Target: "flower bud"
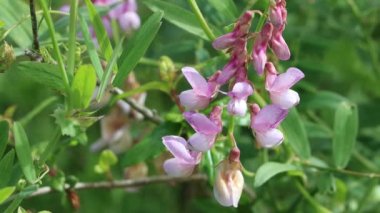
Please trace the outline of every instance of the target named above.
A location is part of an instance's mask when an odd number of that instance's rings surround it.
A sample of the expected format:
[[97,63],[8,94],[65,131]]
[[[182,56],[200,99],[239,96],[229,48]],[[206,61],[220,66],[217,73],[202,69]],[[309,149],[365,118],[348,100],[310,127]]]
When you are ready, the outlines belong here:
[[15,55],[12,46],[8,45],[8,43],[4,42],[4,43],[0,48],[0,72],[2,72],[9,68],[15,60]]

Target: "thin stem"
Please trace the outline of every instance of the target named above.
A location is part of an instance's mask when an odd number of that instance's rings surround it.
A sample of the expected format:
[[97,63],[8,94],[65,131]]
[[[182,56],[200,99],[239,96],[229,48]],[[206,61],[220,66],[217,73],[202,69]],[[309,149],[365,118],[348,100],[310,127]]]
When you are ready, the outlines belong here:
[[209,27],[196,2],[196,0],[188,0],[188,4],[189,3],[199,22],[203,30],[211,41],[215,40],[216,36],[213,33],[210,27]]
[[68,58],[67,56],[68,64],[67,70],[70,78],[74,75],[75,63],[76,43],[76,36],[77,38],[76,29],[77,18],[78,4],[78,0],[71,0],[70,11],[69,33],[68,52]]
[[58,64],[59,65],[62,77],[67,93],[69,93],[70,89],[70,85],[69,81],[64,64],[61,53],[58,46],[58,43],[55,36],[55,31],[52,19],[47,6],[45,0],[39,0],[40,5],[41,5],[46,22],[47,23],[52,42],[55,54],[57,58]]
[[261,27],[262,28],[264,24],[266,19],[267,19],[270,6],[270,0],[268,0],[267,3],[268,4],[264,12],[260,18],[258,23],[255,29],[255,32],[257,32],[261,31]]
[[58,100],[58,98],[56,97],[50,97],[43,101],[31,111],[25,116],[20,120],[20,123],[24,126],[28,124],[33,118],[41,112],[47,107]]
[[[153,184],[164,183],[173,183],[190,182],[205,181],[207,180],[207,176],[203,174],[199,174],[186,177],[182,177],[160,176],[156,176],[138,179],[127,179],[110,181],[90,182],[79,182],[72,188],[67,184],[65,184],[65,189],[81,190],[92,189],[110,189],[123,188],[141,186]],[[26,198],[35,197],[51,193],[55,191],[54,189],[48,186],[46,186],[38,189],[33,193]],[[20,196],[18,195],[14,195],[9,198],[6,202],[12,201]]]
[[301,185],[298,181],[295,181],[296,188],[298,189],[298,190],[303,196],[317,211],[317,212],[326,213],[330,213],[331,211],[320,205],[308,192],[304,187],[305,186]]
[[265,106],[266,104],[267,106],[267,104],[265,100],[258,92],[254,92],[253,97],[253,98],[261,108]]
[[36,14],[34,0],[29,0],[30,15],[31,19],[32,30],[33,38],[33,49],[38,52],[40,51],[40,48],[38,38],[38,30]]

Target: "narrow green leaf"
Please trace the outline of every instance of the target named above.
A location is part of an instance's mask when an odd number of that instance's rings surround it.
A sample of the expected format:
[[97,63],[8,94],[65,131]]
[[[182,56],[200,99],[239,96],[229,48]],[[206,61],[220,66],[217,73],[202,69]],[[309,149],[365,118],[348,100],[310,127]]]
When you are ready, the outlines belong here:
[[9,126],[8,122],[4,120],[0,121],[0,159],[4,153],[5,150],[8,142]]
[[92,39],[90,35],[89,28],[83,16],[79,12],[79,19],[82,32],[85,42],[88,52],[90,59],[95,69],[98,79],[102,79],[103,71],[103,70],[96,48]]
[[71,90],[72,92],[72,101],[71,103],[74,108],[87,108],[89,105],[94,91],[96,86],[96,76],[94,68],[92,65],[83,65],[78,68],[78,69],[74,77],[74,78]]
[[12,65],[11,70],[12,72],[17,73],[17,75],[30,79],[30,80],[44,85],[56,90],[63,91],[64,89],[64,85],[62,81],[62,77],[59,73],[59,68],[57,65],[42,63],[26,61],[22,61],[24,62],[19,62]]
[[11,173],[13,165],[15,154],[14,150],[13,149],[7,153],[0,161],[0,172],[1,170],[0,177],[0,187],[3,187],[7,185],[11,177]]
[[162,137],[166,135],[177,134],[180,126],[178,124],[166,122],[155,128],[151,134],[144,138],[141,142],[137,144],[126,152],[122,158],[121,162],[123,166],[129,166],[137,163],[142,162],[159,154],[166,149],[162,143]]
[[103,23],[101,18],[91,0],[85,0],[85,2],[89,12],[90,18],[92,25],[93,25],[97,40],[98,41],[101,53],[104,54],[104,57],[107,61],[111,59],[113,51],[113,49],[106,30]]
[[113,85],[118,86],[122,86],[124,81],[128,74],[132,71],[139,61],[141,57],[143,57],[146,51],[150,45],[157,33],[161,25],[161,21],[163,14],[162,12],[156,12],[149,17],[149,18],[138,31],[129,42],[129,43],[133,44],[130,47],[125,49],[119,59],[120,69],[116,76],[114,80]]
[[282,122],[282,127],[284,131],[285,137],[285,141],[290,145],[292,149],[297,155],[303,159],[307,159],[310,158],[311,154],[310,146],[306,131],[303,122],[302,122],[296,109],[295,110],[294,108],[290,110],[288,115],[286,119]]
[[100,101],[103,95],[103,94],[110,82],[110,79],[112,75],[114,66],[115,66],[118,58],[122,50],[122,46],[124,38],[118,43],[118,44],[114,51],[110,60],[107,64],[107,66],[99,87],[99,90],[97,96],[97,100]]
[[259,169],[257,170],[254,182],[254,187],[259,187],[265,183],[270,179],[278,174],[285,172],[292,171],[296,171],[300,169],[295,166],[290,164],[286,164],[274,162],[266,162],[266,163],[259,167]]
[[17,188],[13,187],[4,187],[6,188],[1,188],[0,191],[0,204],[2,204],[6,199],[10,197],[15,190]]
[[209,40],[207,36],[204,32],[202,28],[201,28],[197,19],[195,15],[191,12],[171,3],[157,0],[143,0],[143,2],[147,7],[153,11],[163,11],[164,13],[164,19],[165,19],[176,26],[184,30],[205,40]]
[[22,202],[23,198],[19,197],[14,200],[12,202],[7,208],[4,212],[5,213],[14,213],[17,208],[17,206],[18,208],[21,202]]
[[238,15],[238,11],[236,6],[233,0],[208,0],[208,3],[212,5],[220,14],[222,14],[227,17],[230,22],[235,21]]
[[78,0],[71,0],[70,9],[70,15],[69,34],[68,50],[67,63],[67,69],[69,78],[72,79],[72,78],[74,74],[75,62],[76,42],[77,35],[76,31],[77,27],[76,23],[77,23],[78,2]]
[[307,109],[323,109],[327,108],[332,109],[336,109],[341,102],[347,101],[347,99],[339,94],[327,91],[320,91],[313,97],[305,103]]
[[27,136],[23,127],[18,122],[14,122],[13,128],[13,132],[15,139],[15,147],[18,159],[22,170],[27,180],[32,183],[36,180],[36,172],[33,163],[33,158],[32,160],[30,145]]
[[349,161],[355,144],[358,131],[358,111],[356,106],[352,105],[347,102],[342,102],[338,107],[335,112],[334,128],[333,143],[333,156],[335,165],[339,168],[343,168],[347,165]]

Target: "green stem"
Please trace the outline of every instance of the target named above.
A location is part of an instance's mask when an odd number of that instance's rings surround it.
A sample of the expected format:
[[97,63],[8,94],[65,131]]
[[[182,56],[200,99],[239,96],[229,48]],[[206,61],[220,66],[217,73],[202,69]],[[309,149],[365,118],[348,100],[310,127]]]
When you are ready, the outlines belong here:
[[48,98],[42,102],[25,116],[20,120],[21,125],[26,126],[35,116],[41,112],[47,107],[51,104],[58,100],[57,97],[51,97],[49,98]]
[[203,30],[211,41],[215,40],[216,37],[213,33],[211,29],[208,25],[197,4],[195,0],[188,0],[188,4],[189,3],[199,22]]
[[61,73],[64,85],[66,89],[66,91],[69,95],[70,89],[70,85],[69,81],[64,64],[62,57],[62,55],[59,49],[58,43],[55,36],[55,31],[53,23],[49,10],[45,1],[46,0],[39,0],[40,6],[41,6],[43,11],[44,17],[48,26],[49,31],[51,38],[55,54],[57,58],[58,63]]
[[301,185],[298,181],[295,181],[296,188],[298,189],[298,190],[303,196],[317,211],[317,212],[324,213],[330,213],[331,211],[327,209],[318,203],[308,192],[304,187],[305,186]]
[[267,106],[267,104],[265,100],[258,92],[254,92],[253,97],[253,98],[261,108],[265,106],[266,104]]
[[257,32],[261,31],[261,29],[263,26],[268,16],[268,14],[270,6],[270,0],[268,0],[267,3],[269,5],[267,5],[265,10],[263,14],[260,18],[258,23],[255,29],[255,32]]
[[74,74],[75,64],[76,42],[76,36],[77,38],[76,29],[77,16],[78,6],[78,0],[71,0],[70,11],[69,33],[68,53],[68,58],[67,56],[68,62],[67,70],[68,72],[69,77],[71,80]]

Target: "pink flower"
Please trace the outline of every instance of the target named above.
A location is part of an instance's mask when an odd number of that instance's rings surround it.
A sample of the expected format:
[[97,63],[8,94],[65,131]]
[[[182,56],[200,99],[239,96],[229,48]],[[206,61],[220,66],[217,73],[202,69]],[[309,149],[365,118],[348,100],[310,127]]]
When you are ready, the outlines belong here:
[[194,68],[188,67],[183,67],[182,72],[189,83],[192,87],[194,89],[183,91],[179,96],[179,98],[181,103],[186,109],[190,111],[203,109],[207,107],[213,95],[214,89],[216,89],[212,86],[208,84],[208,83],[203,76],[198,73]]
[[231,151],[229,159],[224,160],[218,165],[216,178],[214,186],[214,196],[217,201],[223,206],[230,206],[237,207],[241,196],[244,185],[244,178],[241,172],[241,167],[239,158],[240,156],[240,152],[236,147]]
[[269,18],[271,22],[276,28],[280,28],[281,26],[285,25],[287,17],[287,11],[285,5],[286,4],[285,1],[277,1],[275,4],[270,7],[270,11]]
[[230,101],[228,104],[228,112],[233,115],[243,116],[246,114],[247,108],[247,97],[253,94],[253,89],[251,85],[247,82],[237,82],[233,87],[232,91],[230,91],[228,95],[231,97]]
[[277,105],[273,104],[265,106],[261,111],[257,104],[251,105],[251,127],[254,132],[256,136],[256,140],[259,146],[267,148],[271,148],[280,144],[283,140],[283,136],[282,132],[276,129],[281,122],[286,116],[288,112],[287,110],[283,109]]
[[254,44],[252,54],[252,58],[254,67],[258,74],[261,75],[263,74],[265,65],[267,61],[267,57],[266,52],[268,44],[272,36],[273,29],[273,25],[270,23],[266,23],[257,37]]
[[[290,89],[291,87],[304,77],[303,72],[296,68],[292,67],[283,73],[277,76],[274,68],[274,73],[272,68],[270,68],[272,71],[267,72],[266,88],[270,93],[270,97],[273,103],[279,106],[284,109],[288,109],[298,104],[300,100],[298,93]],[[269,64],[268,67],[275,67]]]
[[181,137],[177,136],[166,136],[162,138],[164,144],[169,151],[173,154],[174,158],[169,159],[164,162],[164,169],[167,174],[171,176],[187,176],[191,175],[193,171],[195,166],[200,162],[201,153],[190,151],[187,144],[186,140]]
[[289,48],[282,35],[283,29],[284,28],[276,29],[276,27],[273,31],[273,33],[272,37],[270,41],[270,45],[273,51],[277,57],[281,60],[289,60],[289,59],[291,55]]
[[190,112],[186,112],[183,114],[185,118],[190,125],[197,132],[189,138],[189,142],[193,150],[201,152],[207,151],[212,147],[215,142],[217,135],[221,132],[222,128],[221,116],[222,110],[221,106],[216,106],[210,114],[210,118],[208,118],[204,115],[199,113]]

